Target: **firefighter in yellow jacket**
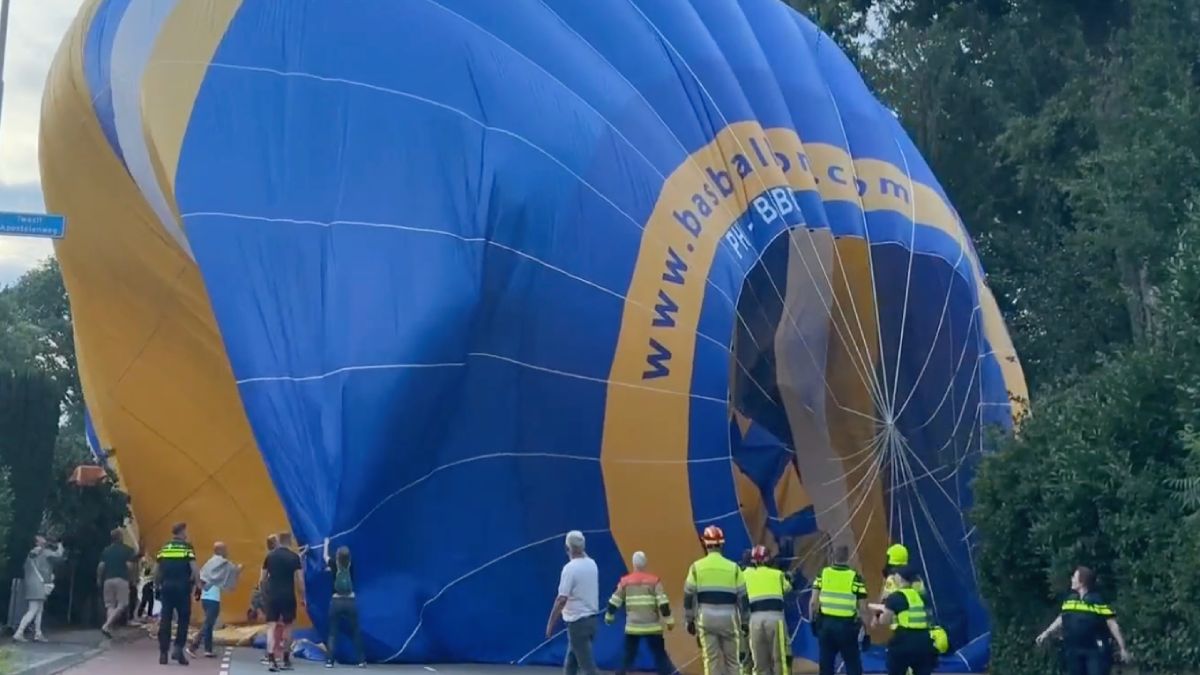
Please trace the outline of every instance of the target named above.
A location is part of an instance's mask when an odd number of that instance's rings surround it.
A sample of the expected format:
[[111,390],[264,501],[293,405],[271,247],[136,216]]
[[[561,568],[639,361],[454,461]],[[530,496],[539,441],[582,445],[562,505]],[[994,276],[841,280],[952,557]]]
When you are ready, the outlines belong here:
[[699,639],[705,675],[739,675],[739,653],[742,647],[741,624],[749,617],[746,585],[740,566],[723,556],[724,533],[718,526],[707,526],[700,537],[707,554],[692,564],[688,570],[684,592],[684,609],[688,632]]
[[789,670],[788,643],[789,636],[784,615],[784,598],[792,589],[791,583],[781,570],[767,566],[768,552],[764,546],[755,546],[751,552],[752,567],[744,571],[750,613],[749,622],[749,639],[755,675],[783,675]]
[[623,667],[617,673],[623,675],[633,667],[640,643],[644,639],[649,646],[655,661],[655,670],[660,675],[670,675],[673,669],[666,651],[663,633],[664,628],[673,629],[674,625],[668,598],[658,577],[646,571],[647,559],[643,552],[639,551],[632,555],[633,572],[621,578],[616,590],[609,600],[605,618],[607,624],[613,623],[616,613],[624,606],[626,614]]

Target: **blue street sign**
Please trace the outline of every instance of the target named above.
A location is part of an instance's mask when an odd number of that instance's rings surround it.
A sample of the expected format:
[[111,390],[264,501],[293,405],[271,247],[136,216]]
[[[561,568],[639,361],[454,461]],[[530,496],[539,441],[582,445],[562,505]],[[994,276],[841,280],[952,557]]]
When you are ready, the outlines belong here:
[[60,215],[0,212],[0,236],[7,235],[60,239],[65,235],[66,221],[65,217]]

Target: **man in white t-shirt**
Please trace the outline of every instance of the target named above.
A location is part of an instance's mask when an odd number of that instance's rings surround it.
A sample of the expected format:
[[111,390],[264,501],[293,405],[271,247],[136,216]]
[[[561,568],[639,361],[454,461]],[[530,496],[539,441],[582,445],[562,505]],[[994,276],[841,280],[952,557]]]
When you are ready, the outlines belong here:
[[557,597],[546,626],[546,638],[551,638],[560,615],[566,626],[569,643],[564,665],[564,675],[598,675],[592,645],[597,629],[597,616],[599,612],[599,589],[597,564],[586,555],[584,535],[578,531],[571,531],[566,536],[565,543],[569,560],[562,570]]

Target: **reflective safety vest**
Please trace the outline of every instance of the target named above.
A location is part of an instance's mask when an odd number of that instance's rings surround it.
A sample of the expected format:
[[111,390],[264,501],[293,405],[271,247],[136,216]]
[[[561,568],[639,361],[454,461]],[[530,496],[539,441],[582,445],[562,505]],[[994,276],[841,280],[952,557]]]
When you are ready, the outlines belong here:
[[[892,594],[900,590],[898,585],[891,576],[885,577],[884,590],[884,598],[888,597]],[[922,580],[918,579],[912,582],[910,588],[920,594],[924,595],[926,591]],[[890,627],[893,631],[897,627],[897,623],[893,622]]]
[[192,582],[192,565],[195,560],[194,548],[187,542],[172,539],[165,544],[156,555],[158,568],[159,580],[163,588],[182,590],[188,587]]
[[745,606],[747,602],[747,594],[745,581],[741,568],[735,563],[714,550],[691,565],[686,578],[684,596],[685,618],[689,621],[695,620],[698,609],[702,614],[711,612],[726,615],[734,615],[740,606]]
[[747,569],[743,572],[750,612],[784,612],[784,596],[792,590],[791,584],[784,572],[775,568],[764,566],[756,566]]
[[866,597],[866,589],[857,572],[850,568],[842,566],[828,566],[823,569],[814,587],[819,590],[820,615],[841,618],[852,618],[858,615],[857,606],[860,599]]
[[189,543],[175,540],[171,540],[164,545],[159,551],[157,555],[157,560],[161,561],[166,560],[194,560],[195,556],[194,549]]
[[1061,613],[1080,613],[1090,615],[1095,615],[1106,619],[1115,616],[1113,610],[1106,604],[1088,602],[1084,600],[1080,599],[1076,596],[1068,599],[1063,602],[1061,608]]
[[606,615],[606,622],[611,623],[619,609],[624,605],[626,612],[625,633],[631,635],[661,634],[663,630],[663,619],[669,626],[675,621],[671,615],[668,597],[658,576],[642,572],[634,572],[621,578],[617,588],[609,600]]
[[929,630],[929,623],[924,601],[920,593],[910,588],[903,588],[898,591],[904,595],[908,603],[908,608],[898,614],[896,622],[899,628],[915,630]]

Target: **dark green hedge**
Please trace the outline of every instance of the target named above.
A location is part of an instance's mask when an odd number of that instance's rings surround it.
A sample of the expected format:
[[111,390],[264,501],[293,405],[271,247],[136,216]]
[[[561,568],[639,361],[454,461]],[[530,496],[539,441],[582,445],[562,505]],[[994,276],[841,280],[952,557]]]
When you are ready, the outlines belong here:
[[1,574],[0,595],[7,596],[8,580],[21,573],[24,558],[41,526],[50,483],[55,447],[59,426],[61,391],[51,378],[40,372],[17,373],[0,371],[0,464],[7,468],[12,495],[12,518],[6,545],[7,562]]
[[1034,637],[1056,616],[1056,596],[1067,590],[1072,567],[1085,564],[1098,572],[1100,589],[1115,607],[1130,649],[1142,672],[1194,672],[1200,664],[1200,613],[1195,610],[1200,591],[1200,439],[1194,430],[1200,426],[1200,230],[1194,221],[1185,230],[1153,316],[1153,332],[1145,342],[1103,361],[1095,371],[1064,384],[1035,402],[1034,414],[1023,423],[1019,436],[984,461],[975,484],[976,504],[971,515],[981,535],[980,582],[993,619],[993,674],[1054,673],[1054,650],[1034,649]]

